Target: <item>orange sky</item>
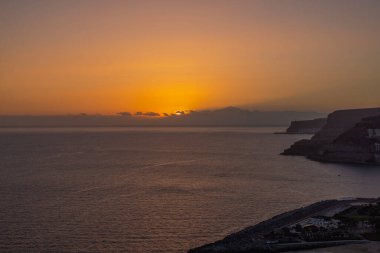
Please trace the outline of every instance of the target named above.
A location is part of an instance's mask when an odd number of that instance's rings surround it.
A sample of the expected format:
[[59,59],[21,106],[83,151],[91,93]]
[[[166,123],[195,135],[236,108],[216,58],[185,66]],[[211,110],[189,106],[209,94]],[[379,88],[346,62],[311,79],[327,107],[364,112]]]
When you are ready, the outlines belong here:
[[0,114],[43,114],[92,113],[112,114],[122,111],[137,111],[172,112],[179,110],[215,108],[232,105],[240,105],[263,109],[328,110],[350,107],[380,106],[380,25],[380,1],[306,1],[286,0],[282,1],[224,0],[162,0],[99,1],[14,0],[0,2]]

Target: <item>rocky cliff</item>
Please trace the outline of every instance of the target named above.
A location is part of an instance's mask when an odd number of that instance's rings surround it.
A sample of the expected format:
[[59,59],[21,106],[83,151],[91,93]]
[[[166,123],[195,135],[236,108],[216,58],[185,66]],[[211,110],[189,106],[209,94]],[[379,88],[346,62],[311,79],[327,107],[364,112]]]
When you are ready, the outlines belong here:
[[285,150],[282,154],[287,155],[301,155],[306,156],[310,158],[318,159],[320,157],[317,155],[323,153],[324,148],[331,144],[340,136],[344,133],[352,128],[364,118],[380,115],[380,108],[370,108],[368,109],[363,109],[341,110],[336,111],[328,115],[327,121],[325,125],[309,140],[301,140],[295,143],[289,148]]
[[321,148],[318,152],[310,154],[308,157],[316,160],[328,162],[341,162],[367,164],[380,164],[380,116],[363,118],[360,122],[339,136],[331,143]]
[[327,119],[325,118],[320,118],[311,120],[296,121],[292,121],[290,125],[286,131],[287,134],[314,134],[318,132],[326,123]]

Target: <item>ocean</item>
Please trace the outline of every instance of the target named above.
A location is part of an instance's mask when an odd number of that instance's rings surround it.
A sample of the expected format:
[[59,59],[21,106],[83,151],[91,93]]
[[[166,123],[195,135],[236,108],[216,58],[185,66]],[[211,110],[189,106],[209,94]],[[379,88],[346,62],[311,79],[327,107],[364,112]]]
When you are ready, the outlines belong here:
[[368,167],[339,164],[327,164],[311,161],[302,157],[280,156],[280,152],[298,139],[311,137],[307,135],[277,135],[273,133],[284,129],[274,128],[146,128],[42,128],[0,129],[0,252],[129,252],[134,253],[157,252],[174,253],[185,252],[191,248],[220,239],[229,234],[283,212],[325,199],[349,197],[380,197],[380,167]]

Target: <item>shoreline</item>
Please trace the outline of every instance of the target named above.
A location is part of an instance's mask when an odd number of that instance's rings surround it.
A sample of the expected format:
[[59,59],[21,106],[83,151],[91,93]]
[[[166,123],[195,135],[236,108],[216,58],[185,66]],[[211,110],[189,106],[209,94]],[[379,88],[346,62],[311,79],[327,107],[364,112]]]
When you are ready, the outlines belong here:
[[370,242],[358,234],[356,239],[355,237],[337,240],[329,240],[330,238],[318,241],[291,241],[289,235],[279,235],[277,239],[268,239],[268,234],[273,234],[275,230],[277,232],[299,224],[307,220],[317,216],[333,216],[341,213],[353,206],[359,206],[364,203],[370,205],[380,202],[380,198],[351,198],[353,199],[331,200],[326,200],[314,203],[310,205],[289,211],[275,216],[269,219],[248,227],[238,232],[228,235],[224,239],[189,250],[188,253],[228,253],[251,252],[282,252],[298,250],[304,250],[328,247],[351,244],[357,244]]

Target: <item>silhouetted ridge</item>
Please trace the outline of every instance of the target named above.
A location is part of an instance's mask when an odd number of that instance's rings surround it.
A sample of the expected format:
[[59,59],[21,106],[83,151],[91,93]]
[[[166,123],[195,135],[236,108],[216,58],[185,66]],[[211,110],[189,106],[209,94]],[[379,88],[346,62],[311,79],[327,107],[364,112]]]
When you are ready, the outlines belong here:
[[[368,132],[371,126],[375,129],[380,129],[379,120],[378,116],[380,116],[380,108],[371,108],[367,109],[340,110],[332,113],[328,116],[326,125],[309,140],[301,140],[295,143],[288,149],[283,152],[284,155],[302,155],[312,159],[323,161],[345,162],[362,163],[372,163],[376,160],[374,152],[376,141],[375,139],[368,141]],[[360,143],[364,144],[366,150],[361,150]],[[359,158],[359,155],[354,155],[355,152],[359,153],[363,156]],[[350,154],[351,158],[345,157]],[[373,151],[368,151],[370,149]]]
[[29,126],[122,126],[284,126],[288,125],[291,121],[305,119],[310,119],[323,116],[323,114],[315,112],[276,111],[253,111],[242,109],[235,107],[227,107],[221,109],[213,110],[191,111],[180,111],[172,114],[160,112],[138,112],[133,114],[129,112],[122,112],[115,115],[88,115],[84,114],[80,115],[50,116],[0,116],[0,127]]
[[331,143],[325,146],[317,153],[310,154],[309,158],[321,161],[330,162],[341,162],[367,164],[380,164],[380,115],[375,117],[370,117],[362,119],[360,122],[339,136]]
[[291,124],[286,131],[286,133],[291,134],[314,134],[316,133],[326,124],[327,120],[326,118],[319,118],[317,119],[310,120],[296,121],[292,121]]

